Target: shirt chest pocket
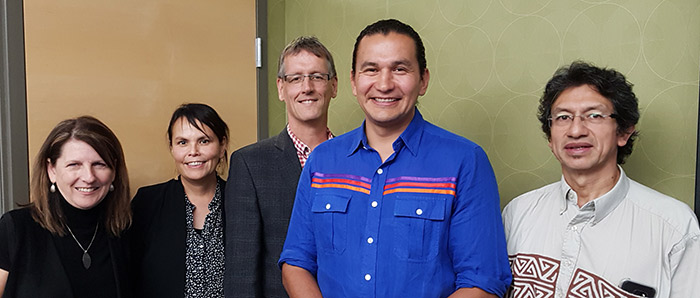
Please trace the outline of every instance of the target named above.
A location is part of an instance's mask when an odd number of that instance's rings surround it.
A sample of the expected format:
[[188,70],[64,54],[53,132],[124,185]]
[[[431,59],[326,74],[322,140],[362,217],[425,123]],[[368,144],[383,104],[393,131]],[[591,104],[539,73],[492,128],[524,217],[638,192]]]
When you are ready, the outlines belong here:
[[399,259],[417,261],[426,261],[434,258],[437,254],[439,250],[440,240],[445,220],[446,201],[444,197],[420,196],[399,196],[395,198],[393,225],[394,231],[394,252]]
[[344,252],[347,242],[347,210],[351,196],[331,195],[317,195],[314,199],[312,206],[314,232],[317,246],[319,253],[331,253],[340,254]]

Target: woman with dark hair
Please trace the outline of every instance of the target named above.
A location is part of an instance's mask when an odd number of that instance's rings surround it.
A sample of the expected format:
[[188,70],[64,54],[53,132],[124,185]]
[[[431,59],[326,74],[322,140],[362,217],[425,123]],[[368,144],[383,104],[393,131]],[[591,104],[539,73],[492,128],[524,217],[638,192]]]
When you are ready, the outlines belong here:
[[225,172],[228,138],[228,127],[215,110],[205,104],[183,104],[173,113],[167,131],[170,149],[179,177],[160,184],[140,188],[132,202],[134,217],[132,229],[130,230],[133,274],[137,296],[144,297],[223,297],[224,251],[223,212],[225,181],[218,176],[217,169]]
[[120,234],[131,222],[129,203],[129,182],[122,147],[116,136],[105,124],[89,115],[62,121],[52,130],[40,149],[34,164],[31,179],[31,202],[23,208],[7,212],[0,220],[0,297],[131,297],[125,262],[125,251],[122,247]]

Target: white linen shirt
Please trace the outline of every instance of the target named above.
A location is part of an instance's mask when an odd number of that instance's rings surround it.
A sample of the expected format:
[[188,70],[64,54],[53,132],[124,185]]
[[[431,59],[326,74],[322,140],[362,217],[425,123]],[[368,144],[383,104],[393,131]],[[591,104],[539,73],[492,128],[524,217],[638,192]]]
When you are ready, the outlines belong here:
[[503,215],[509,257],[513,274],[513,283],[507,297],[636,297],[618,288],[621,282],[627,279],[657,289],[656,298],[679,297],[700,297],[700,229],[695,215],[687,205],[629,179],[620,167],[620,179],[609,192],[579,208],[576,193],[568,186],[563,177],[560,181],[526,193],[516,198],[505,207]]

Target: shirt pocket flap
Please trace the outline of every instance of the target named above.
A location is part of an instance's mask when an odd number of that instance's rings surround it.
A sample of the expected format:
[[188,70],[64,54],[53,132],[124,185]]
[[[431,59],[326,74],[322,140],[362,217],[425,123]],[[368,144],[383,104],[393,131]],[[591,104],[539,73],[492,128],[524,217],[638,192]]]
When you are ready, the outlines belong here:
[[441,197],[398,197],[395,199],[394,216],[419,218],[433,220],[444,220],[445,216],[445,198]]
[[312,212],[318,213],[329,212],[336,212],[345,213],[349,204],[350,196],[330,195],[320,195],[315,197],[312,206]]

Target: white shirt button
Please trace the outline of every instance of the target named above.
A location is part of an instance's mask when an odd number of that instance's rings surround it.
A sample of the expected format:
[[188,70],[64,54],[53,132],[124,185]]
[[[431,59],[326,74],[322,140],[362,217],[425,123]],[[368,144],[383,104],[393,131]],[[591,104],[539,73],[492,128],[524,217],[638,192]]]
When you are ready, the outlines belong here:
[[377,201],[373,201],[372,200],[371,205],[373,208],[378,206],[378,202]]
[[576,226],[572,226],[571,228],[573,231],[577,231],[577,227]]
[[326,203],[325,209],[328,210],[331,208],[331,204],[329,202],[327,205]]
[[377,173],[381,175],[383,172],[383,168],[382,170],[381,168],[377,170]]
[[367,240],[367,243],[372,244],[374,241],[375,240],[371,237],[370,236]]
[[370,281],[371,279],[371,275],[370,274],[366,274],[364,277],[366,281]]
[[419,208],[420,209],[416,209],[415,213],[420,216],[421,215],[423,214],[423,210]]

